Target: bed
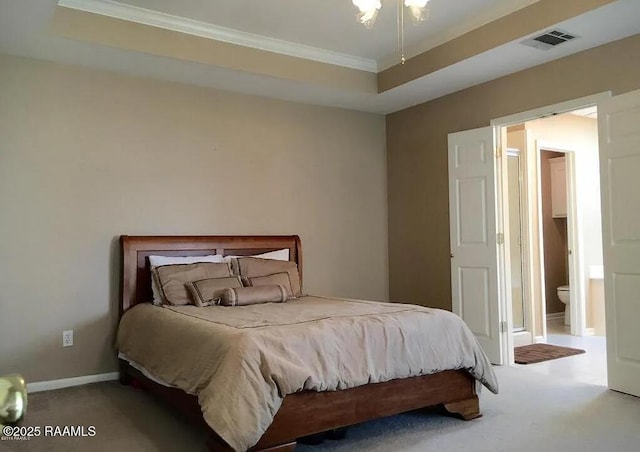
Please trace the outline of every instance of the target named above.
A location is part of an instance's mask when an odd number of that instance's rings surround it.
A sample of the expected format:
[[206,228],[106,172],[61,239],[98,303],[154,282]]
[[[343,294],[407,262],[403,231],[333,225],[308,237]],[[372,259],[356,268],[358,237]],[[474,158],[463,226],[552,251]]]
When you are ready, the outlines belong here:
[[[477,391],[479,376],[473,377],[468,370],[439,370],[434,373],[361,384],[343,389],[340,385],[329,390],[299,390],[281,395],[277,407],[267,426],[256,441],[250,440],[248,449],[254,451],[293,451],[299,438],[348,426],[372,419],[437,405],[447,412],[466,420],[477,418],[480,414]],[[121,236],[122,275],[120,317],[129,312],[144,312],[173,319],[166,309],[147,305],[152,298],[148,255],[177,256],[201,256],[209,254],[247,256],[284,249],[289,249],[289,260],[297,264],[301,279],[303,270],[301,243],[298,236]],[[235,441],[232,448],[205,420],[198,398],[193,391],[186,391],[155,378],[142,366],[120,354],[120,380],[124,385],[133,382],[166,402],[195,422],[201,423],[209,430],[208,449],[214,451],[246,450]],[[498,388],[493,372],[481,351],[471,358],[480,362],[480,367],[486,378],[483,383],[495,392]],[[389,315],[408,316],[412,308],[407,305],[398,305],[398,312],[381,312],[380,316]],[[206,319],[190,319],[194,328],[203,328]],[[322,301],[316,298],[304,300],[311,306]],[[387,304],[375,304],[381,309],[391,309]],[[293,304],[285,303],[287,309],[293,309]],[[136,310],[132,310],[137,304],[144,304]],[[414,307],[419,311],[427,308]]]

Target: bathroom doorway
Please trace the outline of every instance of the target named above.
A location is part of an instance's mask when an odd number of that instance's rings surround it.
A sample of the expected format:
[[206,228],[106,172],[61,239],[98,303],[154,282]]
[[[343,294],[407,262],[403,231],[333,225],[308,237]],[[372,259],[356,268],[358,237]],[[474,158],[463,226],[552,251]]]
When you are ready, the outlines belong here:
[[[609,91],[494,119],[485,127],[448,134],[452,300],[454,313],[472,321],[470,328],[494,364],[514,364],[514,345],[509,244],[507,163],[508,129],[519,123],[526,148],[521,160],[527,165],[523,186],[526,200],[522,207],[523,246],[524,295],[535,302],[524,303],[525,310],[534,311],[531,320],[535,342],[547,339],[545,307],[535,301],[542,299],[541,266],[531,264],[542,256],[540,236],[531,233],[540,229],[538,211],[532,207],[540,197],[536,178],[528,176],[533,171],[540,173],[535,153],[542,147],[526,123],[595,105],[599,106],[596,135],[600,132],[600,141],[595,140],[595,165],[589,164],[585,152],[590,146],[571,144],[577,151],[567,155],[575,155],[575,172],[567,165],[570,189],[569,199],[574,198],[579,214],[574,233],[578,247],[572,249],[572,260],[578,264],[569,279],[576,275],[575,286],[570,288],[571,326],[579,335],[556,336],[578,341],[598,337],[588,336],[586,304],[576,293],[592,297],[599,291],[594,289],[604,283],[606,295],[606,336],[599,337],[606,346],[599,368],[607,370],[604,377],[611,389],[640,396],[640,371],[635,354],[638,335],[633,323],[638,290],[637,265],[638,224],[636,188],[640,185],[637,168],[640,157],[638,118],[640,107],[640,90],[614,95]],[[593,356],[588,353],[550,361],[550,366],[559,363],[582,375],[588,363],[577,364],[577,356]],[[470,290],[461,291],[461,270],[464,266],[478,275],[465,286]],[[588,222],[585,213],[598,212],[602,221],[592,226]],[[461,188],[465,189],[465,202],[461,202]],[[531,365],[543,369],[545,362]],[[472,232],[461,239],[461,231]],[[569,129],[562,127],[555,130],[565,132]],[[463,248],[469,252],[456,255]],[[568,225],[568,237],[572,228]]]
[[[589,146],[575,143],[565,147],[578,150],[568,154],[567,172],[569,179],[568,201],[573,198],[580,214],[575,228],[567,227],[567,236],[573,261],[579,263],[568,279],[575,279],[575,286],[570,288],[570,320],[578,335],[557,336],[571,340],[595,338],[587,326],[586,298],[601,296],[603,284],[606,294],[606,336],[600,336],[603,347],[600,366],[611,389],[640,396],[639,369],[632,345],[637,343],[637,329],[633,329],[635,302],[638,292],[637,263],[638,225],[636,188],[640,183],[637,168],[640,157],[638,118],[640,107],[640,90],[614,95],[609,91],[492,119],[489,126],[448,134],[452,300],[454,313],[472,320],[471,330],[494,364],[514,364],[514,327],[510,254],[507,147],[520,149],[520,162],[527,167],[520,185],[525,201],[521,206],[523,301],[525,324],[529,312],[532,341],[547,340],[546,309],[540,301],[545,297],[542,265],[533,265],[545,256],[540,239],[539,190],[536,177],[540,172],[537,157],[540,148],[555,150],[555,146],[542,146],[527,123],[596,105],[601,115],[596,122],[595,159],[584,159]],[[467,286],[473,290],[461,291],[460,269],[465,265],[478,274]],[[522,148],[512,145],[507,138],[510,128],[522,142]],[[589,225],[584,212],[600,214],[601,222]],[[460,189],[462,180],[466,181],[466,202],[461,202]],[[461,240],[461,224],[474,233]],[[573,356],[548,362],[576,363]],[[471,250],[460,258],[454,254],[463,246]],[[583,364],[571,367],[583,375]],[[590,312],[595,318],[597,310],[592,303]],[[576,247],[571,242],[572,228]],[[544,363],[532,364],[542,369]],[[566,132],[566,128],[555,129]]]
[[598,334],[604,336],[604,298],[601,294],[602,280],[602,243],[599,177],[597,114],[596,106],[531,120],[505,127],[503,140],[507,143],[506,175],[503,199],[508,203],[505,213],[506,240],[509,252],[509,278],[512,344],[517,346],[546,341],[549,333],[582,336]]
[[569,243],[569,223],[575,223],[574,215],[569,214],[567,190],[569,183],[567,176],[567,153],[549,149],[540,149],[540,168],[541,206],[540,213],[542,220],[541,240],[543,245],[543,257],[541,261],[544,286],[546,322],[548,334],[552,333],[571,334],[571,314],[570,309],[571,293],[570,288],[575,285],[570,283],[570,276],[574,276],[574,269],[570,258],[572,253]]

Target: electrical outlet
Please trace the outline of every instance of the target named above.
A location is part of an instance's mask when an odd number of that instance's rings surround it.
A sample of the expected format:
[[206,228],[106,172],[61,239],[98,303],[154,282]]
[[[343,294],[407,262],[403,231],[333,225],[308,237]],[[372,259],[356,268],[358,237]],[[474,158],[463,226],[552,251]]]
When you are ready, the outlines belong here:
[[73,330],[66,330],[68,331],[63,331],[63,347],[66,347],[73,346]]

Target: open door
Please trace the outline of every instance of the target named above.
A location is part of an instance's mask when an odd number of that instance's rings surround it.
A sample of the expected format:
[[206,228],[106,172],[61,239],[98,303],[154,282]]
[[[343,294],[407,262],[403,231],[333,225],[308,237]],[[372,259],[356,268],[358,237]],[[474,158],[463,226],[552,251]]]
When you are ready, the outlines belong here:
[[475,335],[491,362],[495,364],[504,364],[503,347],[504,328],[500,318],[500,309],[498,259],[497,215],[496,164],[495,152],[496,140],[493,127],[484,128],[449,134],[448,154],[449,164],[449,189],[452,297],[453,312],[463,319]]
[[640,290],[640,90],[610,98],[598,105],[603,236],[605,297],[608,374],[609,388],[623,392],[640,396]]

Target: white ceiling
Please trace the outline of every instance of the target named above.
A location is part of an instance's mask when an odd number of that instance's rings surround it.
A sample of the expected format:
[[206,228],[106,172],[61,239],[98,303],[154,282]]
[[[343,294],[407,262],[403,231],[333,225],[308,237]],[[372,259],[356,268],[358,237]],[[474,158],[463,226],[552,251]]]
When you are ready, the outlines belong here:
[[[373,29],[367,30],[356,21],[357,8],[348,0],[242,0],[222,1],[200,0],[120,0],[120,3],[271,38],[292,42],[362,58],[381,61],[397,52],[397,0],[382,0],[383,6]],[[417,53],[432,47],[448,31],[455,29],[461,34],[537,1],[533,0],[429,0],[430,16],[428,21],[414,27],[407,18],[405,26],[405,46]]]
[[[380,94],[333,88],[305,82],[296,82],[175,59],[146,54],[53,36],[49,31],[49,26],[57,0],[0,0],[0,52],[109,70],[129,74],[293,101],[386,114],[442,96],[483,82],[634,34],[640,33],[640,0],[618,0],[608,5],[555,25],[581,37],[546,52],[521,45],[521,39],[501,46]],[[201,0],[200,3],[233,3],[241,0],[218,1]],[[291,3],[298,3],[304,0],[290,0]],[[557,74],[561,77],[575,74]]]

